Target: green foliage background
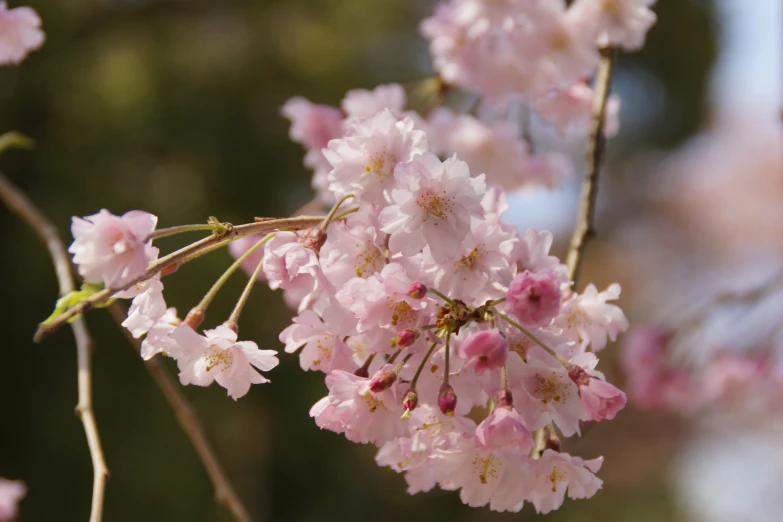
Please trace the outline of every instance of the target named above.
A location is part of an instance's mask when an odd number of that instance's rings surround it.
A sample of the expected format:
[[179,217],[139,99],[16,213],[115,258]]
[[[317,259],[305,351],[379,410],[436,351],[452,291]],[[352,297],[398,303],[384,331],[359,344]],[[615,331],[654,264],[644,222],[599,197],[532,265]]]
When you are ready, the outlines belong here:
[[[203,221],[209,214],[231,222],[247,222],[254,216],[286,215],[310,199],[309,174],[301,164],[302,151],[287,139],[287,126],[278,109],[289,96],[302,95],[318,102],[337,104],[347,89],[421,79],[431,72],[426,47],[418,35],[417,24],[430,10],[432,3],[394,0],[223,0],[30,0],[43,18],[48,43],[18,68],[0,68],[0,131],[16,129],[37,139],[35,152],[12,151],[1,158],[0,167],[48,213],[67,237],[70,216],[91,214],[104,207],[118,213],[139,207],[159,215],[161,226]],[[256,387],[236,404],[219,388],[185,388],[238,490],[256,520],[283,521],[424,520],[489,521],[534,519],[530,506],[517,516],[465,508],[451,491],[407,496],[402,478],[373,462],[374,448],[351,444],[338,435],[318,430],[306,413],[325,390],[321,374],[302,373],[295,357],[282,355],[283,364],[270,375],[274,384]],[[0,395],[0,476],[25,479],[30,490],[20,521],[86,521],[91,490],[91,466],[81,425],[72,412],[76,399],[75,347],[67,329],[38,346],[30,341],[37,322],[51,313],[57,287],[46,251],[16,217],[0,207],[2,325]],[[96,343],[94,362],[95,409],[111,473],[104,519],[111,522],[164,521],[204,522],[230,519],[215,503],[207,476],[140,361],[103,310],[87,315]],[[593,501],[570,504],[547,519],[562,521],[654,521],[678,519],[665,483],[666,458],[676,444],[677,429],[628,409],[618,420],[589,428],[580,441],[569,441],[567,447],[587,457],[605,454],[604,489]],[[621,59],[621,72],[648,74],[665,98],[657,115],[624,148],[673,147],[695,131],[703,117],[706,80],[716,51],[709,2],[693,0],[659,0],[656,9],[660,19],[644,52]],[[254,293],[240,324],[243,337],[256,340],[262,348],[282,348],[276,337],[291,315],[278,296],[263,287]],[[188,265],[166,281],[168,301],[184,312],[201,297],[230,261],[223,251]],[[239,276],[219,295],[206,325],[216,324],[227,315],[243,284]],[[175,248],[179,239],[160,244]]]

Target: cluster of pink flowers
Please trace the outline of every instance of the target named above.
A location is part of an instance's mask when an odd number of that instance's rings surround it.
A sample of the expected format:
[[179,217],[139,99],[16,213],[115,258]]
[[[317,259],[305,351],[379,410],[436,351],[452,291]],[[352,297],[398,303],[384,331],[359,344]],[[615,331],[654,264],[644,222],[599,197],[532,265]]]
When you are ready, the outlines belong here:
[[[525,185],[555,186],[567,168],[558,157],[534,154],[530,143],[510,121],[486,121],[439,107],[424,117],[407,109],[404,88],[395,84],[348,92],[339,109],[293,97],[281,110],[291,121],[290,138],[304,146],[319,200],[343,211],[314,228],[238,238],[229,248],[245,270],[279,290],[298,315],[279,335],[287,353],[298,353],[302,370],[323,372],[328,393],[309,410],[317,425],[354,441],[378,446],[377,463],[404,474],[410,494],[434,488],[459,491],[464,503],[500,511],[519,511],[527,501],[543,514],[561,506],[566,494],[573,499],[592,497],[603,483],[595,476],[603,459],[583,460],[561,450],[560,438],[580,434],[580,423],[614,418],[627,398],[597,370],[597,353],[629,327],[622,310],[612,303],[621,293],[617,283],[601,292],[592,284],[577,294],[564,264],[549,254],[552,234],[531,229],[523,233],[503,220],[508,190]],[[559,0],[485,2],[456,0],[442,6],[422,25],[444,80],[504,102],[511,93],[524,94],[538,112],[562,128],[584,129],[592,92],[583,79],[596,67],[599,45],[639,46],[653,18],[644,0],[577,1],[567,10]],[[252,384],[268,382],[262,373],[277,366],[276,352],[237,338],[236,311],[224,325],[199,333],[204,307],[195,307],[183,321],[164,301],[161,272],[149,269],[158,262],[158,249],[152,246],[157,217],[137,210],[118,217],[105,210],[83,219],[74,218],[71,251],[84,281],[118,290],[114,297],[133,299],[125,325],[135,338],[143,337],[142,356],[147,359],[159,353],[177,360],[181,383],[207,386],[216,381],[234,400],[246,394]]]
[[4,478],[0,478],[0,522],[5,522],[10,521],[16,518],[18,511],[18,504],[24,498],[27,493],[27,487],[22,481],[9,480]]
[[[291,122],[290,138],[306,148],[305,165],[314,171],[313,186],[322,201],[332,202],[334,197],[350,193],[351,186],[340,181],[356,167],[364,168],[363,163],[354,165],[347,155],[359,149],[375,156],[375,163],[362,175],[369,177],[385,172],[373,189],[364,192],[365,198],[384,187],[383,175],[387,177],[398,161],[404,160],[400,152],[415,153],[425,150],[420,142],[426,134],[429,145],[426,150],[443,157],[455,154],[475,169],[486,174],[488,182],[499,185],[508,190],[530,186],[555,187],[571,173],[571,165],[565,157],[557,154],[534,153],[530,143],[522,134],[518,125],[510,120],[484,119],[468,114],[457,114],[445,107],[436,108],[426,118],[415,112],[404,110],[407,102],[404,88],[398,84],[380,85],[371,91],[360,89],[349,91],[341,104],[341,109],[312,103],[302,98],[293,98],[284,105],[282,112]],[[405,133],[411,144],[388,140],[401,136],[395,129],[401,126],[419,131]],[[367,125],[385,126],[385,130],[370,140],[362,137],[369,135]],[[585,123],[573,122],[565,124],[584,127]]]
[[[360,100],[379,112],[349,118],[344,138],[332,139],[320,152],[331,168],[322,175],[332,200],[353,194],[357,211],[328,225],[324,243],[313,245],[309,231],[280,233],[264,247],[264,273],[271,288],[280,288],[300,313],[280,335],[286,352],[299,353],[302,369],[324,372],[329,394],[314,405],[310,413],[319,427],[344,434],[351,441],[379,446],[377,462],[405,474],[411,494],[433,488],[460,490],[464,503],[517,512],[527,500],[543,513],[559,507],[567,491],[571,498],[591,497],[602,485],[594,475],[602,460],[585,461],[560,451],[554,432],[543,453],[534,451],[533,432],[554,425],[567,437],[580,432],[580,421],[611,419],[625,405],[625,395],[595,370],[598,360],[594,354],[629,326],[620,308],[608,302],[619,297],[618,284],[601,293],[591,284],[580,295],[574,292],[559,259],[549,255],[552,235],[530,229],[523,235],[501,219],[506,207],[505,194],[499,186],[488,187],[484,174],[474,176],[457,155],[441,160],[428,145],[429,137],[411,114],[386,107],[373,92],[362,91]],[[305,124],[295,117],[292,134],[303,140]],[[485,417],[478,425],[472,420],[480,409]]]
[[635,50],[642,46],[647,32],[656,19],[649,7],[655,0],[575,0],[568,8],[564,0],[449,0],[438,5],[433,16],[421,22],[421,31],[429,41],[437,70],[446,82],[478,92],[501,105],[514,98],[525,99],[544,121],[550,122],[565,130],[574,122],[584,121],[589,113],[590,89],[583,81],[592,76],[598,63],[600,47],[612,46]]
[[728,348],[711,350],[705,361],[685,361],[675,354],[673,333],[659,328],[647,327],[637,327],[628,336],[622,360],[629,388],[629,393],[635,405],[646,409],[671,411],[687,414],[699,412],[739,413],[743,415],[758,413],[764,414],[780,410],[780,399],[783,395],[783,370],[770,350],[757,350],[752,353],[742,353]]
[[[200,335],[195,331],[204,317],[192,317],[187,321],[179,320],[176,309],[166,307],[160,273],[117,293],[113,297],[132,299],[127,318],[123,324],[136,339],[146,335],[142,343],[141,354],[145,360],[162,353],[177,360],[182,384],[208,386],[215,382],[224,387],[232,398],[236,399],[245,395],[252,384],[269,382],[256,370],[269,371],[279,363],[274,350],[259,350],[256,344],[250,341],[238,341],[236,325],[221,325]],[[103,209],[97,214],[83,218],[74,217],[71,229],[75,240],[68,250],[74,254],[73,260],[86,282],[103,285],[108,288],[119,288],[143,276],[150,264],[158,258],[159,248],[153,247],[150,237],[157,223],[157,217],[144,211],[131,211],[118,217]]]

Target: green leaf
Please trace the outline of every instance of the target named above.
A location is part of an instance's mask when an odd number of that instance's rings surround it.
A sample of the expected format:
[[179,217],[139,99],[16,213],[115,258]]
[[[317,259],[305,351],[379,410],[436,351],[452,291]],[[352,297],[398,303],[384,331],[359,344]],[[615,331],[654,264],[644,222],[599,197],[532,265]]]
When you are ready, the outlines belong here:
[[[44,320],[42,324],[48,324],[55,320],[61,315],[71,308],[77,305],[82,301],[88,298],[104,289],[104,284],[96,284],[84,283],[80,290],[73,291],[58,299],[54,311],[50,316]],[[109,306],[115,299],[110,299],[102,303],[94,305],[97,308]],[[79,314],[69,319],[69,323],[77,319]]]
[[31,138],[21,133],[15,131],[11,131],[0,135],[0,154],[11,148],[33,149],[35,146],[35,141]]

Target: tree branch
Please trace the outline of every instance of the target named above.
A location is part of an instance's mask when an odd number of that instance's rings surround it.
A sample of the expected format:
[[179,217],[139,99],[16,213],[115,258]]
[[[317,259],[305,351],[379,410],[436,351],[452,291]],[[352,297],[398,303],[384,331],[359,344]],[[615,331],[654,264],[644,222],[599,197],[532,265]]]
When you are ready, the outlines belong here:
[[594,94],[591,112],[591,127],[585,154],[586,162],[586,173],[582,187],[580,207],[576,225],[571,240],[566,262],[568,270],[569,279],[575,282],[579,275],[583,254],[587,241],[595,234],[594,227],[595,208],[598,186],[599,171],[605,143],[605,137],[603,132],[607,101],[609,96],[612,73],[613,52],[612,48],[602,48],[601,53],[601,60],[595,77]]
[[117,288],[106,288],[81,301],[76,305],[67,310],[52,321],[40,324],[34,336],[34,341],[39,342],[47,336],[60,328],[71,318],[87,311],[97,304],[105,302],[115,294],[131,287],[140,282],[148,279],[167,268],[189,261],[203,252],[211,250],[218,246],[223,246],[238,238],[250,235],[282,229],[301,229],[314,227],[322,223],[324,217],[301,216],[291,218],[273,219],[230,227],[228,231],[221,235],[214,234],[178,250],[152,263],[144,274]]
[[[92,391],[91,360],[92,342],[84,318],[80,317],[71,323],[77,349],[78,377],[78,403],[76,407],[76,413],[83,423],[93,467],[93,487],[91,507],[90,522],[98,522],[102,521],[106,481],[109,474],[103,453],[97,426],[92,406]],[[26,196],[4,175],[0,172],[0,197],[12,212],[18,215],[40,238],[47,246],[53,262],[58,282],[60,297],[74,290],[70,260],[57,230]]]
[[[177,421],[193,445],[209,476],[214,488],[216,501],[226,507],[231,513],[237,522],[247,522],[251,521],[246,509],[233,488],[220,463],[208,441],[200,422],[193,407],[176,384],[158,357],[154,357],[144,364],[174,412]],[[108,307],[110,312],[122,331],[136,351],[141,352],[141,341],[133,337],[127,329],[121,326],[128,314],[119,303],[114,303]]]

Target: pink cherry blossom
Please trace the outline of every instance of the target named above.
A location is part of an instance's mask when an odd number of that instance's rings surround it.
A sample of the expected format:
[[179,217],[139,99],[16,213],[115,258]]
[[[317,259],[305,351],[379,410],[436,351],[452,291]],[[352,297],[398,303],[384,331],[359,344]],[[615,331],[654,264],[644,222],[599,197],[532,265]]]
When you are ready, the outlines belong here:
[[45,39],[45,35],[40,28],[41,21],[36,11],[29,7],[19,7],[12,9],[8,9],[6,1],[0,1],[0,65],[19,64],[29,53],[41,47]]
[[369,389],[369,380],[341,370],[336,370],[326,376],[326,384],[329,389],[329,395],[314,405],[310,412],[319,427],[344,434],[351,442],[382,444],[397,437],[404,436],[407,432],[407,421],[399,419],[403,412],[397,385],[379,393],[372,393]]
[[539,159],[532,155],[517,126],[509,121],[497,121],[490,124],[466,114],[457,115],[447,108],[437,108],[431,115],[428,122],[428,135],[432,150],[442,156],[456,155],[468,164],[472,172],[482,172],[486,174],[487,181],[511,190],[526,186],[542,185],[548,187],[554,187],[556,178],[549,174],[543,175]]
[[381,272],[366,279],[354,278],[344,285],[337,293],[337,300],[358,319],[357,331],[368,336],[375,345],[375,350],[382,352],[395,348],[391,343],[392,338],[402,329],[421,327],[432,312],[433,302],[429,299],[418,299],[411,297],[408,292],[412,282],[400,263],[389,263]]
[[606,346],[607,340],[616,341],[618,334],[628,329],[629,324],[623,312],[618,306],[606,302],[618,299],[621,291],[619,284],[614,283],[606,290],[599,293],[594,284],[589,284],[582,294],[576,294],[564,303],[561,312],[555,320],[554,324],[564,329],[583,348],[589,345],[594,352],[598,352]]
[[528,454],[533,447],[533,438],[518,411],[511,406],[497,406],[492,413],[478,425],[475,435],[476,446],[488,449],[497,449],[506,448]]
[[17,515],[19,502],[27,495],[27,488],[23,481],[10,480],[0,477],[0,522],[5,522],[13,520]]
[[526,271],[517,275],[509,286],[506,296],[508,305],[513,314],[524,326],[539,327],[547,326],[558,314],[560,310],[562,294],[560,288],[560,282],[556,274],[551,271],[544,271],[536,273]]
[[181,383],[186,385],[209,386],[214,381],[226,389],[229,395],[235,400],[247,394],[251,385],[270,382],[254,368],[263,371],[269,371],[279,364],[275,350],[259,350],[255,342],[249,341],[237,342],[237,334],[234,330],[222,325],[212,330],[206,330],[203,336],[198,334],[187,325],[183,324],[176,328],[171,336],[177,344],[180,352],[178,362]]
[[510,380],[514,394],[516,406],[527,422],[530,429],[536,431],[553,421],[567,438],[579,432],[579,421],[584,414],[577,387],[570,378],[567,371],[560,362],[537,346],[527,349],[527,361],[519,367],[518,383]]
[[266,243],[263,260],[263,271],[272,289],[283,288],[295,301],[301,301],[300,309],[306,308],[320,293],[327,282],[320,269],[318,256],[315,251],[304,245],[302,236],[294,232],[277,232],[274,237]]
[[141,345],[141,355],[144,360],[148,360],[157,354],[162,353],[175,358],[179,357],[179,346],[171,335],[181,322],[178,318],[176,308],[169,308],[156,322],[149,330]]
[[351,215],[344,221],[332,222],[327,229],[327,238],[320,252],[320,265],[324,275],[334,286],[338,288],[355,277],[366,278],[381,271],[385,264],[383,237],[379,230],[380,226],[374,214],[367,211],[361,211]]
[[593,497],[604,483],[593,474],[598,472],[603,462],[603,457],[587,461],[577,457],[547,449],[540,458],[533,463],[537,483],[529,495],[529,500],[540,514],[545,514],[557,509],[563,504],[566,490],[570,499],[581,499]]
[[294,353],[299,349],[300,363],[303,370],[318,370],[327,373],[335,369],[343,369],[348,370],[356,367],[351,358],[351,352],[339,336],[329,331],[327,325],[330,321],[322,321],[312,310],[305,310],[293,319],[293,324],[282,331],[279,337],[284,344],[286,353]]
[[586,419],[597,421],[614,418],[619,411],[625,407],[627,400],[626,394],[614,386],[602,379],[590,374],[597,373],[574,365],[569,371],[569,375],[579,388],[579,392]]
[[406,96],[404,88],[398,84],[389,84],[385,85],[380,85],[371,91],[363,89],[356,89],[347,92],[345,97],[341,103],[342,108],[349,118],[369,118],[386,109],[397,115],[402,115],[406,104]]
[[460,490],[460,497],[463,502],[473,508],[490,504],[491,510],[519,512],[534,478],[530,472],[529,457],[508,449],[492,450],[476,447],[470,439],[461,441],[458,445],[447,450],[436,450],[432,457],[432,464],[435,468],[435,472],[442,489],[451,490]]
[[629,51],[638,50],[643,46],[647,32],[656,21],[656,14],[649,8],[656,0],[577,0],[570,9],[577,16],[585,19],[585,23],[595,23],[600,30],[599,41],[602,45],[611,45],[624,48]]
[[134,297],[131,305],[128,311],[128,317],[121,325],[129,330],[133,337],[138,338],[147,333],[158,321],[166,312],[167,308],[163,295],[163,286],[159,276],[145,281],[147,287],[143,292]]
[[[583,81],[578,81],[565,88],[553,90],[535,99],[533,105],[537,114],[545,121],[555,126],[560,132],[578,136],[584,136],[589,132],[592,119],[592,106],[594,94],[592,88]],[[620,101],[616,96],[610,95],[607,101],[603,131],[605,136],[612,137],[619,131],[620,123],[619,119]]]
[[77,266],[79,273],[87,283],[102,284],[112,288],[120,287],[143,275],[148,267],[149,262],[157,258],[158,251],[147,238],[153,231],[157,223],[157,217],[144,211],[130,211],[121,216],[116,216],[104,209],[98,213],[84,218],[73,217],[71,230],[75,241],[69,246],[69,252],[74,254],[73,261]]
[[367,203],[382,203],[394,183],[394,170],[398,163],[411,160],[414,156],[426,151],[426,137],[423,131],[415,129],[414,121],[406,116],[400,119],[387,108],[371,117],[354,121],[343,138],[330,141],[328,147],[322,151],[333,168],[328,174],[329,188],[337,198],[350,194]]
[[482,373],[488,370],[502,367],[506,362],[508,351],[508,347],[504,335],[496,329],[479,331],[472,334],[462,342],[459,348],[459,356],[467,361],[466,366],[473,369],[477,373]]
[[433,259],[440,264],[450,261],[457,255],[460,245],[470,231],[470,216],[480,217],[483,213],[480,203],[486,188],[483,175],[471,178],[467,164],[453,157],[441,162],[434,154],[427,153],[417,157],[412,161],[398,165],[394,173],[396,185],[391,194],[393,204],[383,209],[378,217],[383,225],[382,231],[390,234],[389,247],[392,252],[410,256],[428,246]]

